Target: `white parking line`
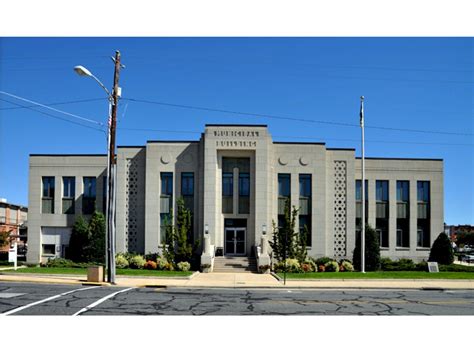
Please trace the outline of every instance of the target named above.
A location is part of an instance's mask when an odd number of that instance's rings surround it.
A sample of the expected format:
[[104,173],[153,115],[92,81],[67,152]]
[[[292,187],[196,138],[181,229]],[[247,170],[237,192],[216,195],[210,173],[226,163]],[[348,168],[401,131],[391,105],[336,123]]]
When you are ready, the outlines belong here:
[[75,292],[83,291],[95,288],[100,288],[96,286],[95,286],[90,287],[77,289],[59,294],[54,296],[49,297],[45,299],[34,302],[14,309],[0,314],[0,316],[6,316],[15,313],[42,303],[44,303],[55,299]]
[[113,293],[106,296],[100,299],[95,302],[84,308],[72,315],[72,316],[76,316],[87,311],[88,311],[93,308],[110,298],[111,298],[120,293],[128,291],[137,287],[132,287],[130,288],[124,289]]

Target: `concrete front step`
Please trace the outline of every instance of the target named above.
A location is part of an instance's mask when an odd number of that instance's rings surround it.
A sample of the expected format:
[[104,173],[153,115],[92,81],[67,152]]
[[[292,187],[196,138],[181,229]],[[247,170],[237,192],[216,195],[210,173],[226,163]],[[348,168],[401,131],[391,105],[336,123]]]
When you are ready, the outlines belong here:
[[216,257],[214,261],[214,265],[213,272],[231,273],[238,272],[257,272],[257,266],[255,258],[241,257]]

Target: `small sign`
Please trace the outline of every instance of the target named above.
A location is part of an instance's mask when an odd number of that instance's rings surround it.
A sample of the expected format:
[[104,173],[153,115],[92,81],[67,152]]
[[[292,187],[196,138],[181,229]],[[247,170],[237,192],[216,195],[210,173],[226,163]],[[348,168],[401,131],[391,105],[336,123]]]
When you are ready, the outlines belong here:
[[16,262],[17,258],[17,244],[15,243],[10,247],[8,255],[8,261],[11,262]]
[[438,263],[436,262],[428,262],[428,271],[431,273],[435,273],[439,272]]

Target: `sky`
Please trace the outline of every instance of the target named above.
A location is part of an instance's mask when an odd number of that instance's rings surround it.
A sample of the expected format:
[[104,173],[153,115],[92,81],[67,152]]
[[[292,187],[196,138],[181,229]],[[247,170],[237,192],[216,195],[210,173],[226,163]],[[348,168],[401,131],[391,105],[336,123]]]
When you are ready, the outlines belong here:
[[106,153],[106,138],[99,125],[83,119],[106,123],[107,99],[103,90],[90,78],[80,77],[72,70],[75,65],[84,65],[110,89],[113,79],[113,63],[110,57],[119,49],[125,66],[120,75],[122,95],[118,111],[117,145],[145,145],[147,140],[197,140],[207,123],[266,124],[275,141],[325,141],[327,147],[356,147],[356,155],[360,157],[359,96],[365,95],[366,157],[440,158],[444,160],[445,222],[449,224],[474,224],[474,131],[473,126],[474,38],[225,38],[163,38],[157,37],[135,38],[4,38],[0,39],[0,91],[53,107],[81,117],[75,117],[36,106],[28,108],[31,104],[0,92],[0,196],[13,203],[28,205],[28,154],[56,154]]

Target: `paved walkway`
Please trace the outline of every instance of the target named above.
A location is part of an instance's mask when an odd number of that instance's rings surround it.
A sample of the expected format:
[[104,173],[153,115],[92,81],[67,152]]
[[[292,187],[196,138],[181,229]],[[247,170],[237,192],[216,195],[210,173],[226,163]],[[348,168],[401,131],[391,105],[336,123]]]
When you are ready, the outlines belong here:
[[[191,278],[165,278],[116,276],[116,285],[126,287],[176,287],[201,288],[323,288],[341,289],[345,288],[366,289],[445,289],[474,289],[474,280],[445,280],[423,279],[419,280],[409,279],[388,280],[358,279],[304,280],[287,280],[286,286],[269,274],[235,273],[195,273]],[[27,274],[11,274],[9,275],[0,275],[0,281],[75,284],[87,283],[85,275],[49,275]]]

